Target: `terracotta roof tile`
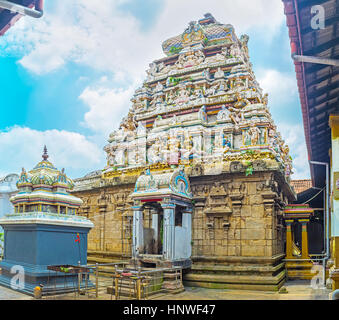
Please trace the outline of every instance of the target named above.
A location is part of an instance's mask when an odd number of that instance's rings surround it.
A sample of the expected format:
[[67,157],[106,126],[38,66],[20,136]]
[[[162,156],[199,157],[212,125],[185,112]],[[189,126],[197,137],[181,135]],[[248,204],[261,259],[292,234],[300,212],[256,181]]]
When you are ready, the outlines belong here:
[[292,179],[291,184],[297,194],[302,192],[312,187],[312,180],[310,179],[302,179],[300,180],[293,180]]

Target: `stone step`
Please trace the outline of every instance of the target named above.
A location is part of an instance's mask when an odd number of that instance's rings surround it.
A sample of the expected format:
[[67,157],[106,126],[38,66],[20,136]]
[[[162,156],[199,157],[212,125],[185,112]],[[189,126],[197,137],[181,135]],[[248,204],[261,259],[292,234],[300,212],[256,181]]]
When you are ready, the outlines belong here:
[[[319,269],[313,269],[314,265],[310,262],[306,261],[288,261],[287,263],[286,261],[287,277],[289,279],[299,279],[310,280],[316,276],[318,275]],[[330,269],[326,268],[326,277],[330,276],[329,275],[329,270]],[[322,276],[322,270],[321,272],[320,270],[321,274]]]
[[[119,288],[118,295],[119,293],[119,296],[129,297],[133,299],[136,299],[136,293],[132,288],[132,290],[129,288]],[[112,294],[114,297],[115,293],[115,287],[110,286],[108,287],[107,288],[107,294]]]
[[[126,287],[122,287],[117,290],[119,290],[119,294],[120,296],[129,297],[136,299],[136,290],[135,292],[134,288]],[[146,297],[151,296],[153,297],[160,294],[161,293],[165,293],[165,290],[161,289],[160,290],[156,290],[158,291],[144,293],[142,294],[142,298],[146,298],[143,296],[146,294]],[[108,287],[107,288],[107,293],[115,295],[115,287],[110,286]]]
[[[152,296],[160,292],[164,292],[176,294],[185,291],[184,287],[181,281],[177,281],[175,271],[172,272],[167,270],[163,276],[163,280],[158,284],[153,284],[157,287],[150,285],[149,290],[157,288],[156,290],[151,292],[147,292],[146,295]],[[135,291],[136,281],[127,277],[119,278],[119,295],[126,297],[127,295],[130,299],[132,294],[133,297],[135,297]],[[111,293],[115,294],[115,286],[112,281],[112,286],[107,287],[107,293],[111,294]],[[149,276],[147,280],[152,284],[152,276]]]
[[122,259],[122,257],[128,259],[132,258],[130,254],[127,255],[122,253],[118,253],[107,251],[102,251],[88,250],[87,255],[88,253],[88,256],[106,257],[110,257],[116,259]]
[[297,280],[311,280],[313,277],[314,279],[315,274],[310,272],[311,271],[303,270],[288,270],[287,273],[287,277],[289,281],[290,279]]
[[218,284],[218,283],[233,284],[266,284],[270,285],[273,284],[278,283],[285,278],[286,274],[286,270],[283,270],[278,274],[274,276],[252,275],[237,275],[223,274],[202,273],[204,274],[190,272],[190,273],[185,274],[183,278],[184,282],[206,282]]
[[241,274],[257,272],[262,274],[265,273],[274,273],[285,267],[285,262],[281,262],[275,266],[255,265],[214,265],[198,264],[194,264],[190,267],[192,272],[204,272],[219,274],[217,273],[223,274],[227,273],[236,274]]
[[184,290],[184,287],[182,283],[180,281],[179,283],[176,281],[163,281],[162,287],[167,290],[172,292],[173,289],[173,291],[178,290]]
[[164,279],[168,279],[173,280],[178,279],[180,278],[180,274],[165,274],[164,272],[163,277]]

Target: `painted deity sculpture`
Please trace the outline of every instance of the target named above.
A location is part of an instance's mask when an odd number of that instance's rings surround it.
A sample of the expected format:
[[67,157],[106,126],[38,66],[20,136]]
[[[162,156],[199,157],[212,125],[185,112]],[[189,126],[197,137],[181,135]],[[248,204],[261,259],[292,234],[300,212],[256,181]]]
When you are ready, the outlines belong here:
[[256,126],[255,127],[255,123],[253,121],[250,123],[250,127],[247,132],[247,136],[249,140],[251,145],[256,145],[258,144],[261,133],[260,129]]

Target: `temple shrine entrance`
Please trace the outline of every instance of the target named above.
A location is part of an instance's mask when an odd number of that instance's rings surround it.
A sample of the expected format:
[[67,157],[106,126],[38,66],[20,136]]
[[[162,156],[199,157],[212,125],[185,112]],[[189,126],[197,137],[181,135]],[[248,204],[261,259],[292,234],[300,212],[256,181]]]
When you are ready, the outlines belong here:
[[152,174],[148,168],[137,180],[134,192],[131,196],[134,201],[133,212],[133,236],[132,253],[133,259],[142,265],[163,266],[176,266],[189,267],[191,264],[191,259],[192,209],[192,195],[190,189],[189,181],[184,171],[183,166],[170,171]]
[[142,254],[151,255],[162,255],[163,243],[162,235],[163,233],[163,210],[159,204],[155,202],[156,203],[148,203],[144,205],[143,216],[144,240],[144,248],[143,252],[139,252]]

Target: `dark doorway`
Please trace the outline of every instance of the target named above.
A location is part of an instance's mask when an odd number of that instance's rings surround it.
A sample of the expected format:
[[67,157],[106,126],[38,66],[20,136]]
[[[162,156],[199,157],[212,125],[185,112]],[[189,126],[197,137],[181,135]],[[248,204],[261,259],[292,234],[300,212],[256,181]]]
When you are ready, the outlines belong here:
[[158,213],[158,234],[156,243],[155,247],[156,251],[156,255],[157,254],[161,255],[163,252],[163,224],[164,220],[163,217],[163,213],[161,210],[161,213]]
[[144,222],[144,236],[145,250],[145,254],[154,255],[162,255],[163,245],[163,210],[161,206],[157,203],[149,203],[144,206],[144,211],[146,215]]

